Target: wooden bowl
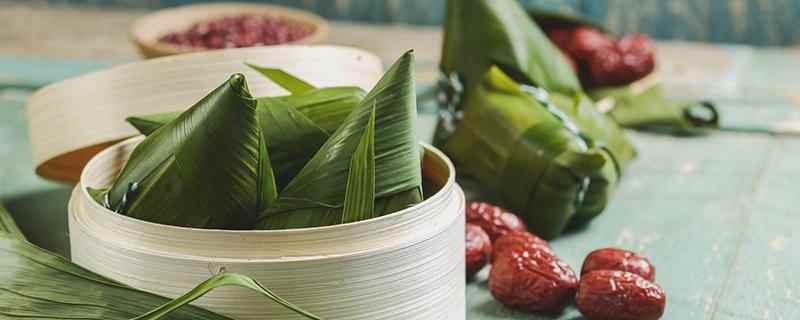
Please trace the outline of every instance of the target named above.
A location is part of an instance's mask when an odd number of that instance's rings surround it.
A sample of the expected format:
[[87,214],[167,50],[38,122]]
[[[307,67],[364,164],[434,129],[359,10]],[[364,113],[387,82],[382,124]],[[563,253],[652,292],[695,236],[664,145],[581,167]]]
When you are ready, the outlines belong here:
[[223,17],[236,16],[245,14],[249,15],[278,17],[286,20],[310,26],[315,30],[310,34],[296,41],[287,42],[281,44],[316,44],[325,40],[329,31],[329,26],[325,19],[315,14],[305,11],[280,6],[260,4],[236,3],[219,3],[217,4],[205,4],[184,6],[162,10],[143,16],[134,23],[130,31],[131,39],[145,58],[153,58],[190,52],[207,51],[212,49],[176,45],[160,41],[161,37],[169,33],[187,30],[197,23]]

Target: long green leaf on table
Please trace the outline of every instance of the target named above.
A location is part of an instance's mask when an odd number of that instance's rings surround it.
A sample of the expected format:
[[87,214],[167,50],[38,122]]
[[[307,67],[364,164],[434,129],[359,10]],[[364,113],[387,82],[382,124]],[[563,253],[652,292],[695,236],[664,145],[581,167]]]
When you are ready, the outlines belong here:
[[379,216],[414,204],[422,200],[420,152],[415,132],[416,104],[413,65],[413,54],[408,52],[395,62],[356,108],[281,193],[274,207],[268,209],[258,227],[272,229],[294,228],[336,224],[342,222],[342,209],[346,191],[344,187],[347,183],[351,160],[369,123],[373,106],[375,110],[374,158],[375,162],[375,215]]
[[250,95],[244,75],[236,74],[179,116],[153,132],[137,146],[121,173],[107,194],[105,204],[109,208],[126,215],[147,221],[180,226],[207,228],[226,228],[231,229],[250,228],[257,220],[257,213],[274,200],[277,192],[265,142],[263,138],[256,114],[256,100]]
[[608,165],[609,160],[603,149],[596,146],[571,130],[543,104],[524,91],[521,86],[498,68],[494,67],[487,72],[481,85],[470,92],[464,102],[464,115],[461,122],[443,145],[443,150],[453,158],[461,174],[477,179],[485,189],[492,190],[501,205],[521,215],[532,232],[549,239],[558,236],[567,226],[585,200],[586,187],[585,182]]
[[447,6],[441,67],[444,72],[455,72],[463,77],[464,87],[468,90],[479,83],[483,76],[492,65],[497,65],[518,82],[537,85],[549,91],[572,95],[582,88],[572,69],[559,50],[535,24],[516,0],[449,0]]
[[25,239],[24,235],[19,228],[13,218],[3,205],[0,202],[0,234],[4,234],[16,238],[21,239]]
[[[593,89],[588,92],[593,98],[597,99],[599,105],[607,105],[607,113],[617,122],[624,126],[639,129],[664,129],[677,133],[691,133],[693,128],[719,128],[719,119],[715,107],[708,103],[693,101],[668,101],[659,84],[653,84],[641,89],[642,83],[635,83],[629,86],[600,88]],[[704,111],[708,114],[695,114],[696,111]]]
[[231,319],[188,304],[215,288],[232,285],[251,289],[288,308],[309,319],[319,318],[280,298],[251,278],[242,275],[227,273],[216,275],[201,284],[182,297],[172,300],[125,286],[91,272],[22,240],[11,238],[8,234],[0,235],[0,319],[91,319],[116,320],[139,319],[155,320],[159,319],[172,320],[229,320]]
[[[168,302],[168,299],[133,289],[106,279],[26,242],[0,235],[0,318],[7,319],[102,319],[116,320],[131,319]],[[185,306],[163,319],[230,319],[196,307]]]
[[342,217],[342,223],[348,223],[372,218],[374,214],[375,180],[374,138],[375,128],[375,110],[373,108],[369,122],[351,160],[348,176]]

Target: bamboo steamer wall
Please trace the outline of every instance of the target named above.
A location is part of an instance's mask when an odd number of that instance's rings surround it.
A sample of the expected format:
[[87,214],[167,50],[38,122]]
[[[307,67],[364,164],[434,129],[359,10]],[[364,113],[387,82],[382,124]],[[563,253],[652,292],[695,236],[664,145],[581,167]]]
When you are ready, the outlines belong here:
[[[106,187],[121,168],[140,137],[126,139],[137,134],[123,119],[128,116],[186,109],[235,72],[245,73],[254,95],[260,96],[280,94],[284,92],[246,67],[243,62],[282,68],[318,86],[357,85],[368,91],[384,71],[377,57],[361,50],[339,47],[276,46],[272,47],[226,50],[183,55],[138,62],[68,80],[42,89],[29,100],[27,108],[30,134],[38,174],[55,179],[80,181],[73,193],[69,206],[70,241],[73,261],[93,271],[134,287],[171,297],[178,296],[220,270],[246,274],[254,277],[283,297],[327,319],[465,319],[464,230],[464,195],[454,180],[454,168],[443,154],[428,146],[423,166],[425,177],[441,187],[437,193],[417,206],[376,219],[338,226],[274,231],[235,231],[182,228],[139,221],[109,211],[90,199],[84,187]],[[237,319],[301,319],[253,292],[238,288],[220,288],[195,303]]]
[[[464,226],[464,195],[454,180],[454,167],[441,152],[427,145],[423,165],[426,179],[439,187],[438,192],[416,206],[379,218],[336,226],[271,231],[236,231],[183,228],[145,222],[111,212],[100,205],[90,197],[85,187],[102,187],[111,183],[134,147],[143,138],[139,137],[122,142],[98,154],[86,167],[70,201],[69,218],[72,258],[78,264],[100,274],[137,288],[170,297],[178,296],[213,274],[222,270],[250,275],[284,298],[327,319],[465,319]],[[238,288],[221,288],[198,301],[198,305],[237,319],[303,319],[280,306],[251,291]]]

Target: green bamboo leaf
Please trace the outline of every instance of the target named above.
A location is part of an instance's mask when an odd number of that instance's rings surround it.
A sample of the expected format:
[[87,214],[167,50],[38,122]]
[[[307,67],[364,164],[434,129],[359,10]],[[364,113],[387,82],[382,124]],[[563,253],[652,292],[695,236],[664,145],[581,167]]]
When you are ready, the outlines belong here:
[[351,160],[348,176],[342,218],[342,223],[346,223],[369,219],[374,217],[375,177],[374,141],[375,127],[375,110],[373,106],[369,122],[366,128]]
[[320,319],[320,318],[281,298],[268,289],[264,287],[254,279],[243,275],[232,273],[220,273],[207,280],[183,295],[145,314],[132,319],[133,320],[157,320],[183,306],[187,305],[203,296],[210,291],[217,288],[227,286],[235,286],[253,290],[265,296],[275,302],[309,319]]
[[[669,101],[660,85],[654,84],[640,90],[638,82],[627,86],[599,88],[592,89],[588,93],[601,104],[608,106],[608,114],[617,122],[626,127],[645,130],[665,131],[680,134],[691,134],[695,128],[719,128],[719,120],[716,109],[711,105],[696,101]],[[696,118],[691,114],[692,108],[706,108],[710,115],[705,118]]]
[[[361,88],[344,86],[342,87],[332,87],[316,89],[302,94],[295,94],[286,96],[257,98],[259,102],[266,102],[277,99],[293,107],[302,113],[318,126],[330,134],[337,129],[347,116],[364,97],[366,93]],[[126,120],[142,134],[149,135],[163,125],[179,116],[181,112],[167,112],[163,113],[128,117]]]
[[329,133],[335,132],[346,118],[364,98],[367,94],[360,87],[343,86],[339,87],[333,87],[321,88],[301,94],[294,94],[277,98],[294,107],[319,126]]
[[0,234],[0,319],[89,319],[118,320],[139,319],[158,320],[232,320],[229,318],[188,304],[214,289],[225,286],[237,286],[253,290],[309,319],[320,318],[279,297],[253,279],[239,274],[227,273],[217,274],[179,298],[172,300],[128,287],[96,274],[20,239],[14,238],[8,234]]
[[[422,199],[419,147],[416,137],[414,123],[416,116],[416,106],[413,75],[413,56],[409,51],[392,65],[383,77],[282,192],[272,208],[268,209],[258,227],[271,229],[296,228],[335,224],[342,222],[342,210],[345,193],[351,159],[369,122],[373,106],[375,110],[375,186],[376,208],[393,210],[415,204]],[[379,216],[392,211],[376,211],[374,215]],[[388,201],[392,206],[386,205],[384,201]],[[404,201],[394,200],[395,196]]]
[[[256,220],[258,210],[267,207],[277,194],[269,161],[261,161],[268,158],[266,147],[256,115],[256,100],[249,94],[244,76],[238,73],[178,117],[156,130],[137,146],[117,180],[107,193],[107,207],[132,217],[153,222],[190,227],[238,229],[251,227]],[[188,195],[193,201],[186,201]]]
[[25,238],[24,234],[21,232],[13,218],[3,205],[0,202],[0,234],[19,239],[24,240]]
[[[125,320],[134,318],[168,302],[169,299],[127,287],[93,273],[24,241],[0,234],[0,319],[86,319]],[[192,306],[185,306],[162,318],[173,320],[230,320],[229,318]]]
[[506,73],[519,82],[526,84],[534,84],[552,92],[559,92],[570,95],[582,89],[574,72],[559,50],[532,20],[516,0],[448,0],[447,7],[441,65],[442,70],[447,73],[455,72],[462,76],[467,91],[480,83],[483,76],[493,64],[501,66]]
[[177,118],[182,112],[164,112],[166,113],[161,113],[144,116],[132,116],[125,119],[129,123],[141,133],[147,135],[152,133],[165,124]]
[[244,63],[249,67],[257,71],[281,87],[294,94],[304,93],[315,89],[315,87],[301,79],[298,78],[280,69],[263,67],[248,63]]
[[275,179],[278,190],[283,190],[288,183],[302,168],[329,137],[328,133],[295,108],[280,99],[260,99],[256,111],[257,117],[262,130],[263,137],[267,144],[269,151],[269,161],[274,167]]

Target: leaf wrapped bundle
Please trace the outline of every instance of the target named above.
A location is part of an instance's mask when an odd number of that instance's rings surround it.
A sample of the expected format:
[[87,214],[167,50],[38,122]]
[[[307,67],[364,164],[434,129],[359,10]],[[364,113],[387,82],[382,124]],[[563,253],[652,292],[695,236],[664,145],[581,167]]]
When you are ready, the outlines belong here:
[[[395,62],[373,88],[281,193],[274,205],[266,210],[257,228],[272,229],[296,228],[329,225],[352,221],[355,216],[360,220],[383,215],[414,205],[422,200],[421,160],[414,124],[416,117],[416,101],[412,52],[408,52]],[[360,198],[373,199],[372,211],[365,207]],[[356,175],[354,170],[366,170]]]
[[244,229],[249,228],[257,221],[259,211],[265,208],[275,199],[277,191],[264,137],[256,114],[256,101],[250,94],[243,74],[236,74],[181,115],[151,133],[143,142],[138,145],[112,187],[101,196],[105,206],[125,215],[148,221],[179,226],[206,228]]
[[[282,190],[299,171],[353,110],[366,94],[361,88],[344,86],[340,87],[317,88],[281,70],[249,65],[283,88],[290,92],[290,95],[274,97],[257,98],[256,114],[269,152],[269,158],[273,166],[277,190]],[[182,112],[170,112],[157,114],[130,117],[126,120],[143,134],[148,135],[168,122],[177,118]]]
[[[238,75],[185,112],[129,118],[130,122],[148,136],[132,153],[131,158],[112,188],[106,192],[92,192],[105,206],[133,217],[159,223],[202,228],[245,229],[277,229],[310,227],[360,221],[406,208],[422,201],[422,186],[420,152],[415,133],[416,101],[413,73],[413,55],[409,52],[399,59],[368,94],[355,87],[315,88],[302,80],[280,70],[250,66],[291,92],[288,96],[253,99],[247,91],[243,76]],[[201,201],[188,201],[187,196],[198,197]],[[215,168],[213,172],[201,171],[204,167]],[[193,158],[197,161],[187,167],[188,160]]]
[[463,100],[454,109],[463,116],[449,126],[444,119],[437,129],[437,142],[456,163],[461,173],[475,178],[484,191],[488,190],[501,205],[522,215],[530,230],[546,238],[553,238],[561,234],[567,226],[584,224],[603,211],[626,165],[635,155],[635,150],[619,126],[606,116],[598,112],[592,100],[584,93],[574,72],[561,53],[515,0],[480,0],[476,1],[450,0],[448,6],[441,69],[447,75],[456,74],[463,84]]
[[0,204],[0,319],[88,319],[121,320],[135,319],[144,320],[171,319],[202,320],[231,320],[229,318],[188,304],[216,288],[224,286],[238,286],[253,290],[309,319],[319,318],[282,299],[250,278],[242,275],[227,273],[215,275],[183,296],[173,300],[131,288],[96,274],[27,242],[6,210]]

